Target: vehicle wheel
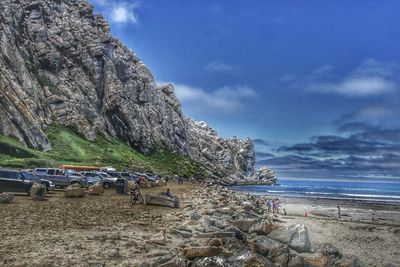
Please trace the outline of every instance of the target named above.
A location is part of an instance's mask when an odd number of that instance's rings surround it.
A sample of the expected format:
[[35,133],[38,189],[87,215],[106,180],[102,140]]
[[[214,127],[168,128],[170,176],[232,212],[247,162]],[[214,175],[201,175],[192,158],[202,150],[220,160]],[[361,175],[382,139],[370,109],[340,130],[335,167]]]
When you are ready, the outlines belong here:
[[141,194],[137,195],[136,197],[132,196],[131,199],[131,203],[134,205],[142,204],[143,202],[143,198]]
[[41,184],[46,187],[46,192],[48,193],[50,190],[50,186],[48,184],[44,183]]
[[108,183],[104,183],[106,184],[103,184],[103,186],[105,189],[109,189],[109,187],[110,187]]
[[88,187],[94,186],[92,185],[94,184],[90,182],[89,184],[88,182]]
[[138,203],[136,204],[141,204],[145,201],[144,200],[141,194],[139,194],[138,197]]

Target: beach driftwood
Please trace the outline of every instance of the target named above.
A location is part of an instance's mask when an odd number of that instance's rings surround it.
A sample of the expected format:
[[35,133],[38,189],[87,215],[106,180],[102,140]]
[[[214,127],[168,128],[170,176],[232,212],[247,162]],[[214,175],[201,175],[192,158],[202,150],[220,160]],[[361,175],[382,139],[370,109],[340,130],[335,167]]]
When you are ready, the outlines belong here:
[[170,207],[175,208],[179,208],[180,206],[180,202],[178,197],[169,197],[163,194],[150,193],[146,193],[146,205],[152,205]]

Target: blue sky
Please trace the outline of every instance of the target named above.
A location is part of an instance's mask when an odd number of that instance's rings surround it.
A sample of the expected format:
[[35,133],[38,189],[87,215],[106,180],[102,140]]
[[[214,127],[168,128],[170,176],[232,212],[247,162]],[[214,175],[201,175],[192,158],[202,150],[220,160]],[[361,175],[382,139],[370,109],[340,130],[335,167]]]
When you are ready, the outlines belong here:
[[158,83],[173,82],[185,114],[197,120],[205,120],[224,137],[239,136],[255,139],[258,165],[267,165],[284,177],[295,176],[369,176],[400,177],[400,130],[399,126],[400,104],[400,22],[400,1],[194,1],[164,1],[160,0],[130,1],[92,0],[96,13],[101,13],[109,21],[113,34],[136,53],[150,69]]

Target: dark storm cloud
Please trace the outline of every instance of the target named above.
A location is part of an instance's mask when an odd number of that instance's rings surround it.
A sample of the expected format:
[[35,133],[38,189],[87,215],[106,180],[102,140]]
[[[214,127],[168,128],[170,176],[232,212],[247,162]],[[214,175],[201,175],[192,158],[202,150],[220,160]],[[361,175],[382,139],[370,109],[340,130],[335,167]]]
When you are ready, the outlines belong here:
[[260,159],[258,158],[269,158],[274,157],[274,155],[270,153],[258,151],[255,152],[256,158]]
[[267,141],[262,139],[255,139],[254,138],[253,143],[257,145],[269,146],[271,144]]
[[331,171],[344,174],[355,173],[388,173],[400,175],[400,128],[385,128],[358,122],[351,122],[338,126],[338,133],[347,134],[346,136],[333,135],[317,136],[311,138],[310,142],[278,147],[277,152],[284,155],[258,161],[257,165],[266,165],[279,170],[302,170]]

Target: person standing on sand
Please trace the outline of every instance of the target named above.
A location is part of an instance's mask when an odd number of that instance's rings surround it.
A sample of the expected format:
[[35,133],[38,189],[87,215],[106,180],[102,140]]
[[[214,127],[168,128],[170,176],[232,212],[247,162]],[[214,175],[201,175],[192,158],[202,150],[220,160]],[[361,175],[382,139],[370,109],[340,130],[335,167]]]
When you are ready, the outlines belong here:
[[278,200],[277,198],[275,202],[276,204],[276,213],[279,214],[280,202],[279,198]]
[[337,205],[338,213],[339,220],[341,217],[341,209],[339,205]]
[[267,203],[266,201],[267,206],[267,210],[270,214],[271,211],[272,205],[272,200],[271,199],[267,199]]
[[275,213],[277,209],[276,207],[277,203],[276,204],[276,199],[275,199],[273,200],[272,201],[272,213]]

